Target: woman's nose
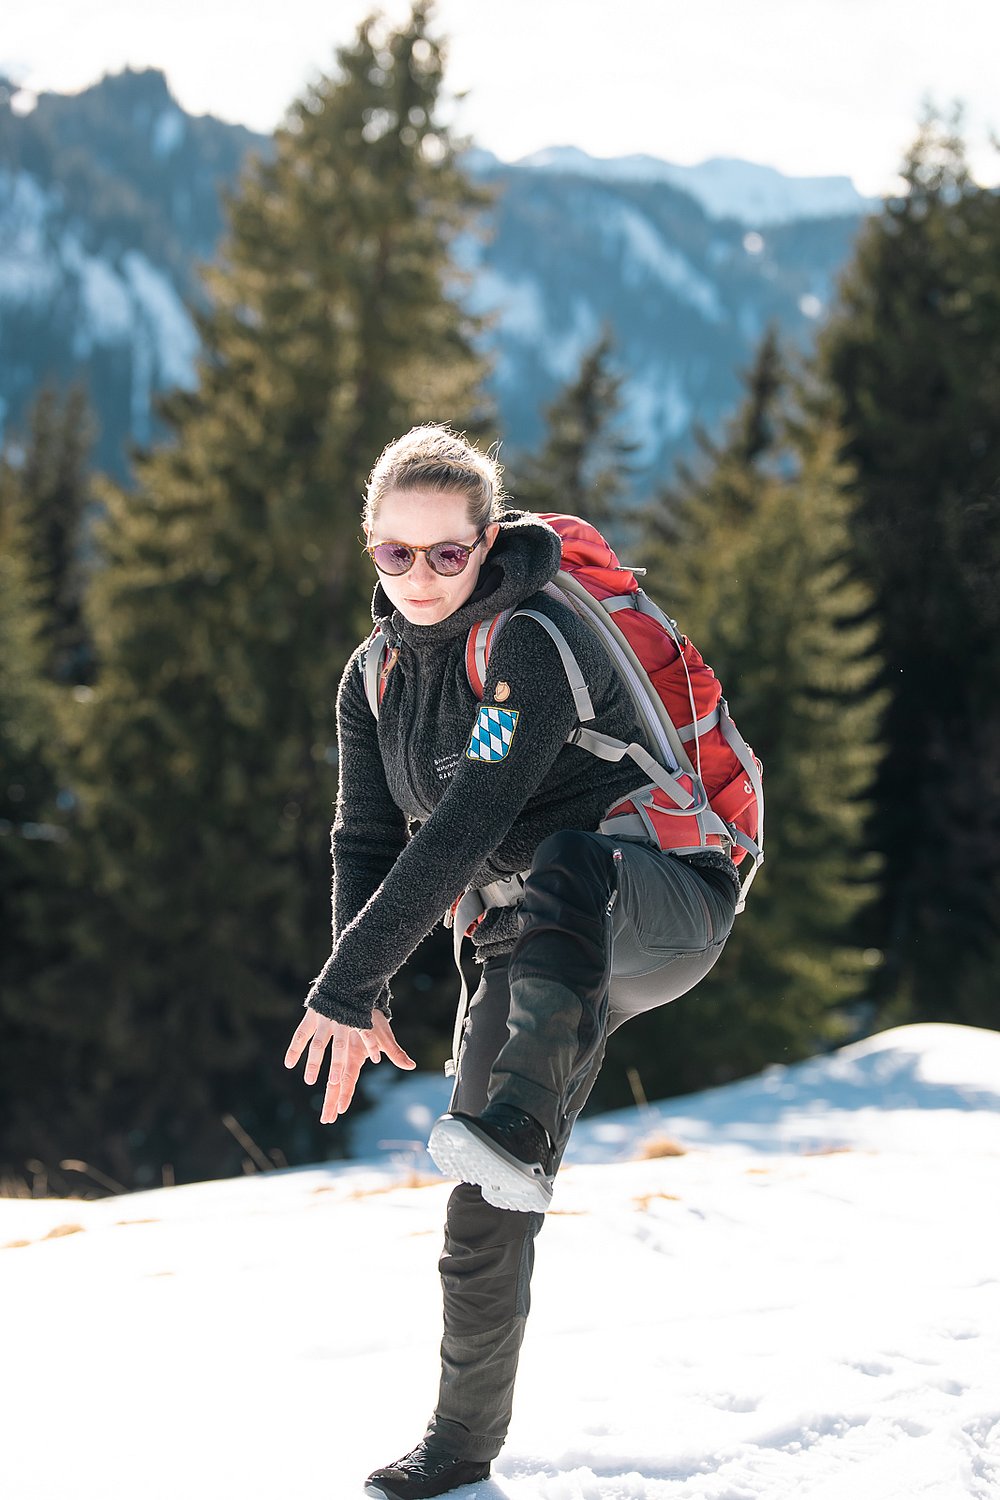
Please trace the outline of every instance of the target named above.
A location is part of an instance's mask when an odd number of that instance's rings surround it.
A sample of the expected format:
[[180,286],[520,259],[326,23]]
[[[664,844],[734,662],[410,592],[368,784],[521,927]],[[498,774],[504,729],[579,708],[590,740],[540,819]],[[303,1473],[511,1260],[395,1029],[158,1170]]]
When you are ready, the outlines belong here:
[[418,552],[409,573],[424,582],[437,576],[428,562],[426,552]]

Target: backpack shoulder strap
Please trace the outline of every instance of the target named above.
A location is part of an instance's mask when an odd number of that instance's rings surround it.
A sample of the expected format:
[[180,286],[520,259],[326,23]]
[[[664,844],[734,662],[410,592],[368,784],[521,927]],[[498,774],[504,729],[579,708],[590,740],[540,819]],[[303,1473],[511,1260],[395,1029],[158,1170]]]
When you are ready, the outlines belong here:
[[378,719],[380,700],[384,689],[383,670],[388,651],[388,644],[381,625],[376,625],[359,660],[359,667],[367,700],[374,716]]
[[543,627],[555,644],[574,700],[579,722],[567,737],[567,743],[575,744],[603,760],[618,762],[628,755],[679,808],[699,813],[708,807],[707,798],[699,782],[697,795],[693,793],[679,781],[677,764],[667,769],[654,758],[645,747],[636,742],[629,743],[584,727],[596,717],[589,690],[575,654],[559,626],[547,615],[538,610],[518,609],[473,627],[467,642],[467,671],[474,652],[473,635],[486,626],[483,666],[478,689],[470,671],[470,682],[477,697],[481,697],[489,653],[497,631],[507,619],[522,617],[531,619]]
[[489,656],[495,635],[501,630],[514,611],[509,609],[492,616],[487,617],[471,626],[466,643],[466,673],[471,688],[475,696],[481,700],[484,694]]
[[584,677],[574,654],[562,631],[548,616],[539,611],[528,609],[508,609],[494,616],[486,618],[471,627],[466,644],[466,671],[470,686],[476,697],[481,700],[484,694],[489,658],[496,637],[510,619],[520,617],[533,619],[546,630],[558,650],[573,696],[579,720],[585,724],[596,716]]
[[577,659],[563,633],[551,618],[540,611],[528,609],[520,609],[513,612],[511,618],[521,617],[535,620],[549,635],[557,649],[572,693],[578,718],[581,724],[589,722],[595,718],[595,711],[589,691]]
[[[559,572],[556,580],[557,586],[562,589],[598,635],[626,683],[641,722],[657,752],[671,770],[681,770],[693,776],[698,775],[671,719],[649,680],[648,675],[624,634],[598,601],[572,576]],[[666,617],[656,611],[666,629],[671,629]],[[669,631],[676,644],[678,639],[675,628]]]

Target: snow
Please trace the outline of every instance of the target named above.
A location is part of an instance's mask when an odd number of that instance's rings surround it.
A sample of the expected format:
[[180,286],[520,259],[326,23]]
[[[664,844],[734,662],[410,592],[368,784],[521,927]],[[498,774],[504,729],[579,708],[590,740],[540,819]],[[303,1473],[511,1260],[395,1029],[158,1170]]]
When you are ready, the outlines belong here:
[[511,278],[489,267],[483,267],[478,270],[465,300],[470,312],[476,315],[494,315],[505,338],[532,346],[541,342],[546,330],[546,315],[539,283],[530,276]]
[[[467,235],[458,246],[462,270],[474,278],[461,294],[470,312],[493,318],[492,341],[496,350],[496,378],[499,385],[514,385],[522,373],[513,346],[531,349],[554,380],[566,383],[577,376],[583,355],[597,343],[602,321],[592,302],[579,294],[558,309],[546,305],[541,284],[529,274],[511,278],[482,262],[482,245]],[[644,214],[628,205],[611,200],[602,206],[594,228],[608,263],[614,265],[623,285],[644,292],[652,286],[664,287],[714,325],[727,318],[715,285],[698,271],[684,255],[669,246]],[[624,396],[629,427],[651,457],[664,439],[678,436],[690,422],[691,406],[679,381],[673,374],[666,385],[658,372],[652,372],[646,385],[641,374],[628,382]]]
[[573,301],[568,321],[560,326],[550,325],[539,351],[547,369],[561,381],[567,383],[577,378],[584,355],[597,343],[601,330],[601,321],[593,306],[585,297],[577,296]]
[[143,442],[150,436],[150,405],[153,385],[193,387],[199,340],[193,320],[169,278],[138,251],[127,251],[118,267],[103,255],[87,250],[74,230],[60,223],[61,200],[57,192],[46,192],[30,173],[0,171],[0,302],[45,305],[75,282],[78,301],[72,326],[72,346],[75,357],[85,361],[96,346],[132,344],[133,374],[131,397],[133,436]]
[[75,234],[66,233],[62,243],[62,262],[67,271],[78,276],[80,292],[80,318],[74,330],[75,352],[79,358],[85,358],[94,346],[127,342],[132,332],[133,308],[128,291],[121,277],[104,257],[86,252]]
[[674,368],[669,366],[665,373],[647,370],[629,379],[623,388],[623,402],[627,412],[630,434],[639,444],[633,459],[639,464],[651,462],[664,441],[674,439],[687,429],[693,416],[694,408],[685,391],[682,375]]
[[[557,1182],[555,1204],[540,1239],[512,1432],[489,1480],[460,1492],[464,1500],[976,1500],[995,1496],[1000,1479],[1000,1278],[996,1265],[996,1184],[1000,1139],[1000,1034],[957,1026],[897,1028],[827,1056],[702,1094],[581,1122]],[[149,1500],[273,1500],[274,1495],[360,1496],[365,1473],[414,1444],[434,1399],[440,1314],[436,1265],[448,1186],[430,1171],[422,1144],[451,1087],[443,1077],[396,1075],[385,1062],[373,1071],[382,1098],[353,1128],[357,1160],[90,1201],[0,1199],[0,1291],[5,1315],[0,1397],[9,1433],[3,1463],[4,1500],[111,1500],[140,1493]],[[687,1148],[684,1155],[649,1155],[667,1137]]]
[[182,112],[173,105],[161,112],[153,124],[151,142],[154,157],[162,160],[170,156],[182,142],[185,134],[185,118]]
[[199,349],[199,341],[193,320],[169,278],[155,267],[140,251],[129,251],[121,258],[127,281],[144,323],[149,329],[156,351],[160,374],[165,385],[192,388],[195,382],[195,365]]
[[47,193],[34,176],[25,171],[11,172],[0,168],[0,303],[44,303],[56,295],[60,280],[49,243],[49,220],[59,201],[57,195]]
[[695,196],[711,218],[734,217],[747,224],[764,225],[842,214],[862,214],[875,205],[861,195],[847,176],[791,177],[770,166],[729,158],[712,158],[696,166],[670,166],[665,178]]
[[670,289],[679,299],[696,308],[707,321],[718,325],[725,317],[715,285],[700,274],[680,252],[666,244],[646,217],[638,210],[623,204],[615,204],[602,219],[601,233],[615,260],[621,255],[621,279],[626,286],[640,286],[650,277]]
[[791,177],[767,165],[730,158],[712,158],[696,165],[681,165],[643,154],[611,158],[594,158],[576,147],[552,147],[520,159],[515,165],[529,170],[562,172],[604,181],[635,182],[668,182],[693,196],[712,219],[733,218],[753,226],[842,214],[861,214],[877,206],[877,200],[865,199],[846,176]]

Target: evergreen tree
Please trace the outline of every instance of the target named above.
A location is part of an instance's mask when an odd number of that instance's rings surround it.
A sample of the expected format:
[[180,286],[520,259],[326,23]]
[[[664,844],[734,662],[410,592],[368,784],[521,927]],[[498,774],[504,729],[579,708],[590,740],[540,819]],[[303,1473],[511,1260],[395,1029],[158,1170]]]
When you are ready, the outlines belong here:
[[621,434],[622,377],[612,369],[613,336],[607,327],[595,345],[583,356],[578,374],[545,409],[546,435],[541,451],[515,461],[508,485],[519,505],[536,512],[562,512],[576,515],[601,528],[620,531],[626,517],[625,500],[632,472],[630,461],[638,446]]
[[695,427],[696,460],[679,459],[674,483],[664,487],[655,506],[644,517],[645,530],[654,549],[666,557],[676,545],[684,554],[684,577],[677,582],[688,598],[695,600],[701,595],[703,584],[715,571],[713,558],[698,547],[698,533],[702,526],[723,532],[744,526],[756,513],[761,481],[788,470],[789,456],[782,443],[778,424],[788,416],[780,410],[788,381],[776,328],[772,324],[762,337],[753,362],[743,376],[744,398],[725,426],[721,440],[715,440],[700,424]]
[[651,1014],[616,1037],[615,1054],[639,1067],[647,1092],[678,1092],[710,1085],[774,1062],[799,1059],[845,1034],[849,1009],[863,993],[864,959],[849,933],[852,916],[873,893],[874,863],[864,850],[863,822],[874,763],[880,698],[873,688],[873,633],[868,595],[851,576],[849,473],[837,457],[837,429],[810,426],[793,410],[776,340],[768,335],[746,380],[747,394],[720,443],[706,447],[713,459],[699,478],[691,471],[649,511],[643,561],[649,565],[648,590],[689,634],[718,674],[741,730],[764,764],[766,860],[721,959],[693,997]]
[[81,833],[102,907],[100,941],[91,927],[80,944],[86,983],[73,997],[80,1038],[98,1060],[76,1122],[100,1121],[96,1142],[74,1142],[74,1154],[103,1150],[103,1168],[124,1181],[143,1180],[157,1163],[170,1161],[179,1177],[238,1168],[241,1154],[221,1123],[229,1113],[267,1150],[279,1142],[292,1160],[320,1155],[331,1139],[316,1124],[316,1103],[280,1062],[301,998],[329,949],[329,825],[335,792],[334,695],[345,657],[364,632],[372,578],[358,543],[360,501],[367,470],[386,442],[419,420],[483,421],[473,326],[453,300],[449,243],[479,199],[456,167],[457,144],[442,121],[443,51],[422,4],[392,33],[370,18],[338,56],[337,74],[312,85],[277,135],[274,161],[253,166],[230,208],[231,230],[220,265],[206,274],[213,307],[200,321],[204,352],[196,391],[171,395],[162,408],[174,438],[162,449],[136,455],[137,493],[103,486],[106,517],[97,530],[102,562],[89,602],[101,670],[91,700],[68,704],[66,731],[77,751]]
[[92,672],[92,652],[83,623],[82,606],[84,583],[84,530],[89,499],[88,458],[94,434],[86,393],[81,385],[75,385],[62,402],[53,387],[44,387],[30,409],[23,461],[17,473],[18,504],[24,529],[23,556],[29,584],[41,617],[40,632],[45,671],[55,682],[85,682]]
[[55,894],[61,892],[66,833],[51,754],[54,727],[53,688],[46,676],[45,614],[30,576],[31,538],[21,510],[20,473],[5,460],[0,460],[0,933],[0,1035],[0,1177],[7,1178],[24,1163],[5,1159],[3,1145],[20,1112],[20,1101],[30,1094],[32,1114],[45,1091],[43,1063],[47,1038],[35,1012],[33,978],[61,943],[58,919],[66,915]]
[[17,473],[4,461],[0,461],[0,873],[0,921],[4,934],[3,952],[7,955],[15,925],[10,904],[12,893],[27,884],[34,864],[29,846],[32,831],[43,824],[54,791],[42,754],[50,727],[50,708],[44,684],[44,650],[41,639],[43,618],[28,574],[26,533],[16,495]]
[[873,834],[886,859],[885,895],[869,937],[887,950],[882,988],[886,1020],[946,1019],[996,1027],[995,977],[1000,963],[1000,939],[995,916],[1000,892],[1000,797],[995,748],[1000,730],[1000,373],[1000,197],[971,181],[958,118],[945,122],[929,111],[905,164],[906,193],[870,221],[841,285],[839,306],[820,343],[819,370],[829,386],[829,405],[843,416],[846,457],[856,472],[859,501],[852,524],[853,542],[881,614],[890,702]]

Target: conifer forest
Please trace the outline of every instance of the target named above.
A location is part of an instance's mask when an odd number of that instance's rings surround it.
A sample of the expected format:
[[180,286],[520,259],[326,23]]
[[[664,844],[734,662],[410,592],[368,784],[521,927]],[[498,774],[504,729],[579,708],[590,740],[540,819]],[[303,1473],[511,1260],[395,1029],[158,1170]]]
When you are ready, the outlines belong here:
[[[98,470],[87,389],[45,384],[0,465],[0,1173],[9,1192],[42,1177],[58,1192],[139,1187],[315,1161],[350,1148],[349,1119],[334,1133],[318,1125],[318,1098],[281,1061],[305,994],[330,948],[330,822],[338,784],[334,700],[343,663],[370,627],[371,568],[359,541],[364,480],[384,445],[416,423],[442,420],[488,447],[501,439],[478,322],[458,298],[454,245],[490,190],[462,173],[462,145],[444,118],[445,44],[424,5],[393,30],[366,20],[328,72],[291,105],[269,159],[256,161],[225,206],[223,253],[205,266],[196,387],[164,396],[158,416],[170,436],[130,452],[128,482]],[[636,1077],[649,1099],[705,1088],[907,1021],[1000,1024],[1000,194],[972,181],[958,122],[927,111],[901,169],[907,190],[866,218],[829,314],[804,353],[768,328],[743,374],[739,405],[668,474],[642,481],[617,395],[622,372],[609,326],[544,413],[544,437],[532,452],[503,450],[506,489],[519,507],[579,514],[601,526],[718,673],[737,722],[765,766],[767,858],[722,959],[696,994],[638,1019],[613,1039],[591,1108],[630,1104]],[[449,1053],[456,991],[449,934],[438,929],[394,980],[394,1025],[421,1067],[440,1068]]]

